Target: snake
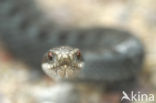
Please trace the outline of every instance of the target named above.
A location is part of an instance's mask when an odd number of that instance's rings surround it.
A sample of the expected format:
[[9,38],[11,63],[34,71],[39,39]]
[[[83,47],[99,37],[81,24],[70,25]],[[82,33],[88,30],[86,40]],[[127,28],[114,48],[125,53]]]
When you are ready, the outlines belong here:
[[[136,77],[140,73],[143,61],[144,55],[144,49],[141,41],[135,36],[130,31],[117,28],[111,28],[98,26],[94,26],[86,28],[77,28],[73,27],[69,28],[65,28],[60,27],[56,24],[54,20],[45,18],[45,15],[35,3],[33,0],[2,0],[0,4],[0,35],[1,39],[6,45],[13,55],[22,60],[33,68],[37,68],[34,70],[40,71],[40,64],[42,59],[42,55],[45,53],[43,59],[42,66],[45,72],[52,77],[58,79],[63,77],[67,78],[79,74],[79,78],[82,79],[100,81],[110,81],[112,82],[125,80]],[[80,55],[82,52],[83,56],[83,60]],[[59,47],[64,45],[70,47]],[[49,48],[55,48],[50,50]],[[78,49],[72,49],[77,47]]]
[[75,75],[76,77],[76,73],[77,75],[79,71],[83,68],[84,64],[83,59],[81,55],[80,50],[78,48],[74,48],[67,46],[63,46],[59,47],[50,49],[47,53],[46,52],[43,58],[42,67],[45,72],[46,73],[51,77],[55,79],[70,78],[74,77]]

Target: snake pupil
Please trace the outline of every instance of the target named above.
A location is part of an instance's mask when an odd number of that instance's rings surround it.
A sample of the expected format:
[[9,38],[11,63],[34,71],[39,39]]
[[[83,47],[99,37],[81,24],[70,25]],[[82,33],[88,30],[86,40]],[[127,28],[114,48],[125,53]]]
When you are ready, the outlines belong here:
[[80,51],[78,51],[77,54],[77,58],[80,59],[81,55]]
[[51,60],[53,59],[53,55],[52,52],[48,52],[48,59]]

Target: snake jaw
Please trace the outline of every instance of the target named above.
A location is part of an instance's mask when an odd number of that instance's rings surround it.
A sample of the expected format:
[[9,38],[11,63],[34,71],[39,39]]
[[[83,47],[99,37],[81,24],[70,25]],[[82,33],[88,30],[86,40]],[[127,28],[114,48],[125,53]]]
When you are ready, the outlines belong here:
[[75,66],[71,66],[65,65],[60,66],[58,65],[59,66],[55,65],[51,65],[47,63],[43,63],[45,64],[42,64],[42,68],[45,72],[49,76],[54,79],[58,80],[64,78],[72,78],[76,76],[77,74],[77,72],[78,74],[80,70],[83,66],[83,63],[81,63]]
[[79,49],[75,49],[70,47],[64,46],[56,48],[54,48],[49,50],[50,54],[53,54],[53,57],[50,57],[54,59],[49,60],[47,56],[47,52],[45,55],[43,59],[42,68],[46,74],[47,74],[54,79],[58,79],[67,78],[72,78],[76,76],[79,71],[80,71],[84,64],[82,58],[77,58],[77,52],[80,52]]

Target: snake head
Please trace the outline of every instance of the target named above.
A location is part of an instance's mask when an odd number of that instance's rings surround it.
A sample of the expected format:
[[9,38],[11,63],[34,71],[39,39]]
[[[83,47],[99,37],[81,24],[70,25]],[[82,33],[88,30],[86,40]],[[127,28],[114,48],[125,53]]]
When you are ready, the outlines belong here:
[[84,65],[82,56],[79,49],[78,48],[74,48],[67,46],[62,46],[60,47],[51,49],[46,53],[45,54],[43,58],[42,64],[42,68],[44,72],[52,78],[57,80],[58,79],[68,78],[68,79],[76,76],[83,66]]

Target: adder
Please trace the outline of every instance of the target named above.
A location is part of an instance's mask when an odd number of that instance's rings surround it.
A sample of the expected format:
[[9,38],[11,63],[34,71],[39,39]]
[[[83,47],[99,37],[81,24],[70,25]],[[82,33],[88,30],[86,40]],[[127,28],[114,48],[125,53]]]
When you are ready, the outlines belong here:
[[[144,49],[142,44],[140,40],[134,36],[128,31],[123,30],[115,28],[96,27],[84,28],[59,28],[55,25],[55,21],[51,20],[47,20],[45,16],[35,4],[34,0],[2,0],[0,3],[0,35],[1,39],[5,42],[9,50],[17,57],[23,60],[27,63],[31,65],[35,68],[40,68],[41,59],[43,54],[50,48],[58,47],[64,45],[79,48],[83,56],[84,61],[77,61],[78,57],[77,59],[73,58],[72,61],[67,58],[65,60],[66,66],[71,66],[71,67],[67,69],[72,69],[71,72],[61,72],[56,75],[50,75],[55,78],[60,78],[63,74],[63,77],[68,77],[78,69],[79,75],[77,80],[91,81],[100,82],[107,84],[107,82],[112,83],[120,82],[125,81],[132,80],[138,76],[141,70],[142,65],[144,56]],[[47,58],[50,60],[43,62],[49,64],[42,67],[46,67],[51,66],[50,72],[56,71],[52,65],[52,57],[50,57],[54,53],[48,53],[49,57]],[[75,61],[77,62],[73,70],[73,66],[70,65]],[[62,64],[57,60],[61,68]],[[60,49],[61,53],[65,53],[61,51],[66,49]],[[58,55],[56,52],[53,56]],[[77,55],[76,53],[72,55]],[[83,67],[83,63],[85,64]]]
[[[133,71],[137,72],[138,67],[137,69],[136,67],[141,65],[141,63],[132,64],[139,58],[137,53],[133,58],[133,59],[126,55],[123,56],[123,53],[128,53],[128,51],[123,52],[119,54],[117,54],[119,58],[114,58],[117,56],[114,56],[114,52],[109,51],[111,58],[110,58],[108,54],[105,54],[103,62],[104,62],[100,68],[95,63],[96,67],[92,69],[93,66],[88,68],[86,68],[85,64],[85,60],[83,60],[83,55],[79,49],[78,48],[74,48],[67,46],[61,46],[56,48],[52,48],[45,53],[43,57],[42,68],[45,72],[48,75],[52,78],[56,80],[61,80],[61,82],[57,82],[55,86],[51,89],[49,91],[49,95],[46,100],[47,101],[54,103],[121,103],[120,98],[121,100],[120,94],[123,90],[127,92],[131,90],[137,90],[132,87],[136,88],[136,84],[138,73],[135,76]],[[117,79],[107,78],[105,76],[106,69],[123,73],[129,72],[132,73],[130,78],[129,76],[129,78],[124,77],[119,79],[116,75],[110,75],[113,74],[118,74],[116,73],[109,73],[110,77],[116,76]],[[125,49],[133,47],[135,45],[130,45],[124,44],[124,46],[128,46]],[[118,99],[114,100],[113,98],[115,94]],[[125,72],[121,72],[124,71],[121,69],[125,69]],[[45,96],[40,96],[41,99]],[[134,38],[132,40],[136,41]],[[105,93],[107,94],[105,98]],[[121,75],[124,76],[125,74]],[[101,61],[96,61],[99,62]]]
[[43,13],[40,10],[35,4],[34,0],[2,0],[0,4],[0,36],[5,43],[9,50],[17,57],[25,61],[36,68],[40,68],[41,59],[43,54],[50,48],[52,48],[64,45],[75,47],[80,49],[83,56],[85,62],[85,66],[82,73],[81,77],[84,78],[89,79],[104,80],[113,81],[117,80],[128,79],[135,76],[139,73],[143,59],[144,50],[141,42],[135,36],[131,35],[131,33],[127,31],[114,28],[97,27],[83,28],[75,28],[61,29],[57,28],[53,20],[50,21],[45,18]]
[[15,56],[25,61],[36,68],[40,68],[40,62],[44,53],[50,48],[59,47],[57,46],[67,45],[73,47],[79,48],[82,52],[85,63],[85,66],[82,73],[82,77],[89,78],[87,79],[93,78],[91,79],[102,80],[100,79],[112,81],[126,79],[136,76],[138,72],[139,73],[143,59],[144,50],[141,42],[134,36],[128,31],[122,30],[115,28],[96,27],[84,28],[71,28],[66,29],[58,28],[53,20],[47,20],[45,16],[35,4],[34,0],[2,0],[0,4],[0,36],[7,46]]

